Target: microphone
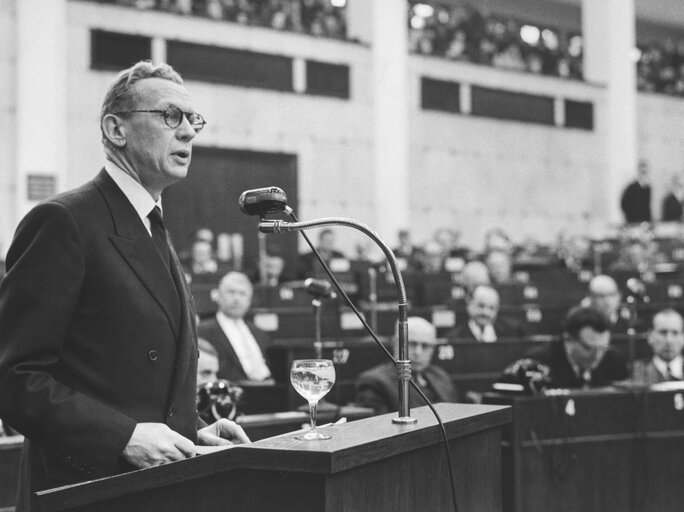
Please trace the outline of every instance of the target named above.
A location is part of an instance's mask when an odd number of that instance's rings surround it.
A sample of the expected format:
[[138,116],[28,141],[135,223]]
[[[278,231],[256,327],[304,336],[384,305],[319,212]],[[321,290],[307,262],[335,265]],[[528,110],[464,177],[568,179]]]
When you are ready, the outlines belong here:
[[320,299],[329,298],[335,298],[336,294],[333,292],[331,283],[329,281],[320,279],[307,278],[304,282],[304,286],[309,293],[313,296]]
[[268,214],[279,213],[288,210],[287,197],[284,191],[278,187],[273,186],[243,191],[239,198],[239,205],[243,213],[252,216],[257,215],[262,217]]
[[630,293],[627,298],[628,302],[630,301],[638,301],[649,302],[649,298],[646,294],[647,290],[646,286],[644,282],[636,278],[633,277],[628,279],[626,283],[626,287]]

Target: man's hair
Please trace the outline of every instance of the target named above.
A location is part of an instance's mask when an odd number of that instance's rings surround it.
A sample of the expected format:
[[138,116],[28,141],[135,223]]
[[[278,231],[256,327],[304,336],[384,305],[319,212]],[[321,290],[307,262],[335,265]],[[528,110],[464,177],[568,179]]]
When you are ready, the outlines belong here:
[[218,358],[218,353],[215,347],[207,340],[202,338],[198,338],[198,349],[202,352],[213,356]]
[[475,294],[478,289],[486,289],[494,291],[497,296],[500,300],[500,295],[496,288],[490,284],[481,283],[467,290],[465,299],[467,303],[473,299]]
[[225,280],[232,279],[237,279],[250,286],[248,287],[253,290],[253,285],[248,276],[242,272],[234,271],[229,271],[220,279],[218,283],[219,289]]
[[683,320],[684,320],[682,316],[678,311],[673,308],[665,308],[655,313],[652,318],[651,325],[653,329],[654,326],[656,317],[657,317],[664,316],[662,317],[670,316],[674,316],[678,317]]
[[595,332],[605,332],[609,327],[609,321],[603,313],[591,307],[578,306],[570,310],[566,316],[564,323],[564,332],[568,334],[571,339],[578,339],[579,333],[583,328],[588,327],[592,328]]
[[[153,78],[159,78],[171,81],[182,85],[183,81],[180,75],[170,66],[164,63],[156,65],[148,61],[140,61],[131,67],[120,72],[114,80],[106,94],[102,105],[100,123],[102,130],[102,121],[106,115],[118,112],[132,109],[136,103],[136,99],[132,89],[134,84],[144,79]],[[117,149],[108,141],[103,132],[102,140],[105,147],[111,150]]]

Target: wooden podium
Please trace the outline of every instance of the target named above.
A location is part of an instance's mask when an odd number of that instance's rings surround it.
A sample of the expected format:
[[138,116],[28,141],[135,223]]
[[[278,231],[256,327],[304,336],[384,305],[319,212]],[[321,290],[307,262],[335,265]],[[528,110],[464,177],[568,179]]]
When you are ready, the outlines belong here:
[[[412,409],[411,415],[419,421],[413,425],[395,425],[390,420],[397,413],[364,419],[325,429],[334,437],[327,441],[310,442],[296,440],[292,433],[177,462],[102,479],[40,492],[37,501],[41,512],[179,511],[292,512],[316,512],[453,511],[445,453],[439,426],[427,407]],[[501,511],[501,429],[512,418],[511,407],[462,404],[438,404],[436,408],[442,417],[449,438],[459,511]]]

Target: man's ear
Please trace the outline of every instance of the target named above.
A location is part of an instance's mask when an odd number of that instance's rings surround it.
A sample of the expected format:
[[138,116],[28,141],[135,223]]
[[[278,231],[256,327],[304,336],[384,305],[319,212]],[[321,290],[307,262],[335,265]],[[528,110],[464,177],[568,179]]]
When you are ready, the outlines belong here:
[[107,114],[103,119],[101,124],[103,136],[112,144],[122,149],[126,144],[125,129],[121,122],[120,118],[113,114]]

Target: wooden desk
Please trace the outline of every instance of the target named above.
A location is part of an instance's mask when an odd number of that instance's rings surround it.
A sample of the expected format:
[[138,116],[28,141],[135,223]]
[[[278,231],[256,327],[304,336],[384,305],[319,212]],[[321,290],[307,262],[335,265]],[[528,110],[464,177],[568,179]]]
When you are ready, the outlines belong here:
[[684,487],[680,482],[684,467],[684,391],[659,392],[636,389],[632,390],[576,391],[566,395],[521,397],[506,400],[492,395],[485,395],[486,402],[512,402],[514,409],[514,422],[505,430],[504,471],[504,510],[520,512],[550,511],[567,512],[622,512],[631,510],[660,512],[681,511],[684,500]]
[[0,512],[9,511],[13,510],[16,497],[21,450],[23,443],[23,436],[15,435],[14,436],[0,437]]
[[[391,422],[392,415],[378,416],[328,428],[333,439],[322,442],[304,442],[287,435],[269,439],[194,458],[107,478],[37,493],[41,512],[121,512],[169,512],[180,511],[209,512],[229,510],[244,512],[444,512],[453,511],[440,429],[428,408],[412,409],[412,415],[419,421],[414,425],[396,425]],[[437,408],[444,422],[450,446],[459,511],[495,512],[501,510],[501,427],[511,420],[511,411],[508,407],[456,404],[438,404]]]

